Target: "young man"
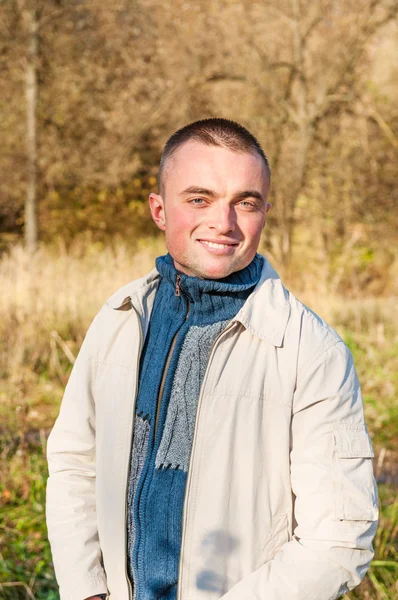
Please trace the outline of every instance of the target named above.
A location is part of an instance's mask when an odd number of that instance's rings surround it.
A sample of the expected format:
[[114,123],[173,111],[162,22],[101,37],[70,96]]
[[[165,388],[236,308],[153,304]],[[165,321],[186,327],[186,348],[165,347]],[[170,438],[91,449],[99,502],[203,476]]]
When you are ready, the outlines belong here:
[[335,332],[286,290],[267,260],[256,253],[267,213],[270,172],[268,162],[257,140],[239,124],[223,119],[208,119],[183,127],[168,140],[161,159],[158,194],[150,194],[150,209],[155,223],[165,232],[168,254],[156,260],[156,270],[118,291],[104,306],[91,325],[70,378],[58,418],[48,442],[49,476],[47,508],[48,531],[62,600],[108,597],[114,600],[218,600],[334,600],[360,582],[370,564],[377,517],[377,494],[372,472],[372,448],[366,428],[359,385],[350,352]]

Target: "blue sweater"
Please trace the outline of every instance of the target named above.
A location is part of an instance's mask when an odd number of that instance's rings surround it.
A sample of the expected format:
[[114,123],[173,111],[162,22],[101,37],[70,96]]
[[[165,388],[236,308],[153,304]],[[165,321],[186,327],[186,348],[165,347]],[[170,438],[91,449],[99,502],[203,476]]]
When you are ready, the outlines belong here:
[[246,268],[221,280],[206,280],[177,273],[170,255],[156,259],[156,267],[162,277],[156,296],[141,359],[128,492],[127,546],[129,575],[136,600],[176,600],[182,528],[182,517],[184,498],[196,413],[196,406],[211,347],[215,339],[237,313],[260,278],[263,261],[258,254]]

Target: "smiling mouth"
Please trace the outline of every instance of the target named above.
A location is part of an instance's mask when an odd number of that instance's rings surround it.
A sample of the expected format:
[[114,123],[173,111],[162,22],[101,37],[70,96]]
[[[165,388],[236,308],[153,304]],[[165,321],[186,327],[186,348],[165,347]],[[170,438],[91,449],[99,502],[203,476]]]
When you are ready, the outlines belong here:
[[237,242],[231,243],[218,243],[205,240],[199,240],[201,243],[206,245],[211,248],[218,249],[224,249],[234,247],[238,245],[238,243]]

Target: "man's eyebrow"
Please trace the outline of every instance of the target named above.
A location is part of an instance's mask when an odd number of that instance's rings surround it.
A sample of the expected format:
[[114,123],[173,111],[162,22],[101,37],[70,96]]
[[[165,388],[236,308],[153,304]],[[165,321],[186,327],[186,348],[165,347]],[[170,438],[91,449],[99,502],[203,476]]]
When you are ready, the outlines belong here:
[[244,190],[246,191],[238,192],[234,195],[234,199],[237,200],[242,200],[248,198],[255,198],[261,201],[261,202],[265,201],[263,196],[259,191],[255,190]]
[[211,197],[215,197],[218,195],[213,191],[205,188],[194,186],[190,186],[182,191],[179,195],[190,194],[205,195]]

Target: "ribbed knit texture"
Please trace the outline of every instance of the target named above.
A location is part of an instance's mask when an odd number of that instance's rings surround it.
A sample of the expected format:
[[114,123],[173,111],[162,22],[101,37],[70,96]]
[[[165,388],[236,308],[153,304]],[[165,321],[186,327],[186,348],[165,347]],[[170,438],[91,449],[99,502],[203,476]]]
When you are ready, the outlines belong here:
[[[180,296],[176,296],[176,279],[178,273],[170,256],[157,258],[156,265],[161,277],[141,358],[140,373],[129,481],[127,530],[128,538],[128,569],[136,600],[175,600],[176,596],[182,529],[182,513],[189,460],[191,451],[197,402],[211,347],[215,339],[237,313],[260,278],[263,259],[257,255],[250,265],[222,280],[205,280],[180,274]],[[175,345],[168,363],[159,412],[157,417],[158,396],[173,340]]]
[[190,327],[185,337],[176,369],[164,428],[159,448],[157,452],[155,464],[156,468],[180,468],[187,473],[193,436],[196,411],[196,404],[201,382],[206,369],[209,350],[214,340],[227,325],[229,321],[220,321],[210,325],[201,327],[195,326]]

